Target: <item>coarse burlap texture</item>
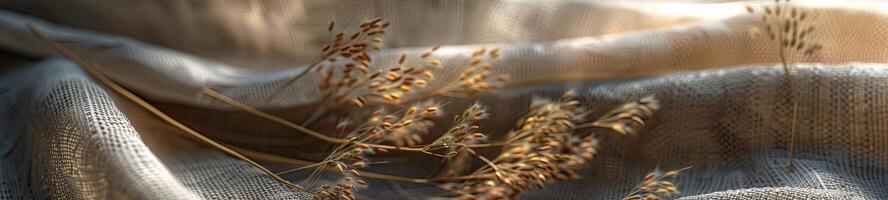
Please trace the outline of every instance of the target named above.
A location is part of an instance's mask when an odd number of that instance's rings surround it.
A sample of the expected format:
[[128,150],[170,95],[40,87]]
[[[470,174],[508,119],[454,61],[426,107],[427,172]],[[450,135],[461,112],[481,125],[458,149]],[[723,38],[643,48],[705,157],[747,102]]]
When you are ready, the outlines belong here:
[[[558,182],[520,197],[526,199],[615,199],[624,196],[649,170],[695,166],[676,181],[685,199],[888,199],[888,71],[885,33],[888,28],[888,3],[873,1],[801,1],[796,4],[812,10],[817,32],[812,37],[825,46],[819,54],[809,57],[789,56],[800,63],[793,76],[798,84],[795,93],[798,104],[796,169],[786,172],[791,110],[788,89],[773,46],[763,38],[749,38],[748,30],[758,19],[745,13],[742,3],[689,3],[642,1],[219,1],[0,0],[0,45],[5,49],[0,80],[0,199],[305,199],[311,195],[284,188],[248,164],[183,137],[180,132],[93,81],[74,64],[59,58],[24,27],[30,22],[99,68],[101,72],[190,126],[226,144],[309,160],[321,154],[319,142],[280,126],[237,111],[199,93],[205,86],[294,121],[303,120],[320,96],[316,76],[308,75],[273,101],[264,103],[263,97],[284,79],[301,71],[325,44],[327,20],[335,19],[340,27],[352,27],[369,18],[384,17],[393,23],[385,38],[387,49],[378,54],[377,66],[389,66],[400,52],[416,55],[435,45],[446,45],[434,55],[446,64],[431,87],[454,79],[474,48],[500,47],[503,55],[493,63],[497,72],[511,75],[512,79],[502,90],[479,97],[490,109],[493,117],[480,125],[496,139],[513,127],[533,97],[556,97],[569,88],[577,91],[594,118],[623,103],[654,94],[663,106],[640,134],[632,136],[609,135],[599,154],[581,174],[581,180]],[[370,179],[370,188],[362,189],[359,196],[369,199],[424,199],[440,193],[434,187]],[[437,159],[393,153],[377,159],[391,162],[367,170],[421,178]],[[476,100],[449,98],[445,110],[453,114]],[[333,114],[318,121],[318,129],[337,120]],[[285,176],[299,184],[304,173]],[[269,163],[276,172],[293,167]]]

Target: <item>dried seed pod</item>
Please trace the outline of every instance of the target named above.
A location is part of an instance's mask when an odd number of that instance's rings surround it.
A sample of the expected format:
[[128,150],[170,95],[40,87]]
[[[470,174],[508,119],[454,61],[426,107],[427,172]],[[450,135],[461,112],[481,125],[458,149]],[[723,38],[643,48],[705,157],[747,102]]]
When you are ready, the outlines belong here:
[[362,108],[365,106],[366,106],[366,101],[363,97],[359,97],[354,99],[354,102],[357,107]]
[[436,59],[431,59],[433,60],[429,60],[429,64],[434,67],[439,67],[441,66],[441,62],[440,61]]

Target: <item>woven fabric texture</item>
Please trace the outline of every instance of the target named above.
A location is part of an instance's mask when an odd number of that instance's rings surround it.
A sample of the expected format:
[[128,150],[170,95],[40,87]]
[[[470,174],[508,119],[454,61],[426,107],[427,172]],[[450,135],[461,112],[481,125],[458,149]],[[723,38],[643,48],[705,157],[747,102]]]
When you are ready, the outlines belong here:
[[[672,169],[694,166],[677,180],[683,199],[888,199],[888,68],[888,53],[883,35],[888,25],[888,4],[874,1],[799,1],[798,5],[812,10],[818,32],[814,36],[825,48],[814,57],[789,56],[800,63],[793,75],[798,106],[795,171],[786,171],[792,103],[775,50],[766,40],[750,38],[748,30],[758,18],[745,14],[743,5],[757,2],[709,3],[683,3],[648,1],[339,1],[111,1],[107,0],[45,1],[8,0],[0,3],[0,46],[21,55],[47,58],[0,73],[0,199],[310,199],[311,195],[283,187],[248,164],[186,138],[180,132],[93,81],[69,61],[59,59],[24,26],[29,22],[99,68],[105,75],[147,99],[177,119],[223,143],[285,156],[306,157],[317,154],[318,142],[280,126],[245,114],[200,94],[201,88],[211,87],[235,99],[298,122],[321,96],[318,76],[310,74],[269,103],[262,97],[290,76],[301,72],[324,44],[329,18],[344,28],[381,15],[393,23],[385,38],[387,50],[376,54],[378,66],[390,66],[401,52],[415,56],[435,45],[445,45],[434,55],[447,64],[429,88],[454,80],[476,47],[501,47],[502,57],[492,62],[495,71],[513,77],[502,90],[479,97],[494,116],[482,124],[498,139],[511,128],[533,98],[556,97],[567,90],[575,90],[595,117],[620,104],[652,95],[663,105],[640,135],[609,138],[579,180],[558,182],[540,190],[522,194],[522,199],[614,199],[622,197],[648,172],[656,168]],[[369,199],[425,199],[439,192],[432,186],[374,180],[358,195]],[[420,177],[434,158],[394,154],[387,158],[391,163],[368,171]],[[477,100],[448,97],[445,110],[454,112]],[[299,184],[305,174],[292,174],[285,177]],[[333,116],[319,120],[319,126],[336,122]],[[268,163],[276,171],[293,167]]]

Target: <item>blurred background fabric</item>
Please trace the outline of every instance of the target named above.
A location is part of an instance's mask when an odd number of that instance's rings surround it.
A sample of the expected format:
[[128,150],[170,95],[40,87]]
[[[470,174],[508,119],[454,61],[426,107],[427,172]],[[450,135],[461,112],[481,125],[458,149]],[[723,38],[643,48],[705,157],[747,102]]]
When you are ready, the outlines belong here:
[[[385,50],[377,54],[377,66],[392,66],[400,53],[416,56],[435,45],[444,45],[435,55],[446,65],[432,86],[454,80],[474,48],[501,48],[502,57],[492,62],[495,72],[509,74],[512,78],[501,91],[480,96],[480,101],[489,107],[493,117],[480,125],[500,139],[524,113],[532,97],[557,97],[566,90],[575,89],[596,117],[625,102],[654,94],[664,107],[638,136],[614,137],[602,145],[601,152],[580,175],[583,179],[553,183],[544,189],[523,194],[522,199],[620,199],[653,168],[672,169],[695,166],[676,180],[684,199],[888,199],[888,64],[888,3],[877,1],[793,1],[796,5],[810,10],[818,31],[812,37],[825,46],[815,57],[788,56],[798,63],[796,95],[799,104],[796,169],[786,172],[791,106],[776,48],[766,39],[750,37],[749,28],[758,24],[758,17],[746,13],[744,5],[763,2],[623,1],[561,1],[493,0],[488,1],[238,0],[123,1],[115,0],[1,0],[0,9],[0,199],[310,199],[311,195],[285,188],[246,163],[188,139],[168,125],[94,81],[71,62],[60,58],[25,27],[29,22],[97,67],[99,71],[193,128],[228,145],[280,155],[307,159],[319,155],[317,142],[278,125],[248,115],[200,94],[201,88],[210,87],[236,99],[294,121],[302,121],[321,96],[318,77],[310,73],[272,101],[264,102],[264,97],[287,78],[302,71],[326,44],[328,21],[335,20],[338,27],[357,27],[362,21],[382,16],[393,24],[385,36]],[[367,199],[425,199],[440,192],[433,187],[370,179],[370,186],[358,194]],[[393,153],[383,158],[391,163],[372,167],[369,171],[419,177],[430,167],[415,163],[435,163],[437,159]],[[450,98],[445,110],[455,112],[476,100]],[[293,168],[279,163],[268,163],[275,172]],[[316,128],[336,122],[333,116],[321,119]],[[285,176],[298,184],[304,173]]]

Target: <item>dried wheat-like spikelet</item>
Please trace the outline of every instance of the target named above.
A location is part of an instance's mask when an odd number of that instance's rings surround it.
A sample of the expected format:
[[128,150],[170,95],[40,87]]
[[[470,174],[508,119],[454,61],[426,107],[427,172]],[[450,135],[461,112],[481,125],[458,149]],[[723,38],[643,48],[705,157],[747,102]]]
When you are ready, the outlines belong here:
[[394,104],[429,98],[436,95],[455,96],[462,97],[473,96],[486,90],[501,87],[504,82],[508,80],[508,75],[500,74],[494,74],[492,65],[484,60],[499,57],[499,49],[488,51],[484,49],[477,50],[472,54],[472,58],[456,81],[450,82],[441,87],[420,92],[419,89],[426,88],[430,81],[434,80],[434,70],[443,68],[445,64],[431,56],[439,47],[433,47],[432,49],[422,54],[417,58],[412,59],[404,53],[399,56],[396,67],[375,70],[374,72],[370,73],[372,67],[369,59],[358,63],[345,64],[342,68],[328,68],[322,67],[317,71],[323,79],[320,88],[325,94],[324,100],[331,99],[334,106],[350,102],[359,107],[363,107],[375,102]]
[[[424,147],[423,150],[430,153],[444,157],[452,157],[456,155],[463,149],[465,145],[477,143],[486,139],[487,135],[478,131],[480,127],[475,124],[489,115],[480,103],[476,103],[466,109],[462,114],[454,116],[454,122],[450,129],[432,143]],[[439,149],[446,149],[446,154],[437,154],[430,152]]]
[[313,197],[313,199],[323,200],[346,199],[352,200],[356,199],[354,194],[359,187],[366,187],[367,183],[364,181],[354,177],[360,176],[356,170],[349,170],[343,173],[343,178],[339,180],[337,184],[331,185],[325,184],[321,186],[320,190],[317,191]]
[[[365,22],[360,25],[360,31],[350,34],[343,32],[336,33],[319,53],[319,58],[308,66],[304,71],[288,79],[281,85],[276,88],[266,99],[271,100],[284,89],[292,85],[299,79],[311,71],[324,71],[324,68],[336,68],[332,66],[341,65],[347,68],[357,68],[357,71],[361,71],[366,74],[369,67],[367,63],[372,61],[368,53],[370,51],[381,51],[383,40],[382,38],[385,33],[385,29],[391,24],[388,22],[384,22],[383,18],[376,18]],[[331,21],[328,27],[327,31],[333,34],[335,27],[335,21]]]
[[[375,149],[366,144],[378,144],[386,141],[390,141],[400,144],[415,144],[419,134],[427,132],[431,122],[428,118],[440,116],[439,105],[432,101],[418,103],[397,113],[388,113],[381,109],[372,113],[367,120],[349,132],[346,136],[352,142],[337,145],[327,157],[322,161],[308,180],[312,182],[316,181],[320,176],[321,171],[328,166],[333,166],[343,175],[341,182],[333,186],[325,185],[315,196],[322,199],[354,199],[354,191],[360,186],[366,186],[365,182],[360,179],[360,173],[356,170],[368,166],[372,162],[368,159],[369,155],[388,152],[384,149]],[[342,122],[336,126],[337,132],[345,132],[348,127],[348,122]]]
[[[426,101],[418,103],[403,110],[401,118],[396,122],[392,122],[395,127],[381,135],[383,141],[390,142],[397,146],[413,146],[422,142],[422,136],[428,133],[430,128],[434,126],[434,122],[429,119],[440,116],[443,112],[439,110],[440,105],[436,102],[432,101]],[[386,120],[384,116],[382,120]],[[398,123],[400,123],[400,127],[398,127]]]
[[753,14],[760,12],[762,27],[757,27],[752,29],[753,36],[761,35],[763,33],[780,48],[780,51],[795,51],[803,53],[805,55],[810,55],[815,53],[822,49],[822,45],[809,37],[813,34],[816,25],[809,23],[811,13],[808,10],[792,6],[789,0],[775,0],[773,4],[762,6],[759,11],[749,6],[746,7],[747,12]]
[[658,169],[645,176],[642,182],[635,187],[632,192],[623,198],[625,200],[660,200],[677,196],[679,192],[676,185],[673,184],[674,181],[681,172],[690,168],[685,168],[677,170],[665,172]]
[[628,103],[623,105],[618,108],[608,112],[599,119],[589,124],[596,127],[608,128],[625,135],[629,134],[633,134],[645,125],[644,119],[648,118],[653,116],[653,112],[659,109],[659,102],[651,96],[649,96],[635,102]]
[[435,124],[429,119],[438,116],[442,113],[439,109],[440,105],[436,102],[432,101],[425,101],[413,105],[396,113],[387,114],[381,109],[373,113],[364,124],[357,128],[349,137],[370,137],[370,143],[378,143],[386,141],[395,143],[398,146],[410,146],[422,141],[420,135],[428,133],[428,129]]
[[492,64],[485,60],[498,58],[500,54],[500,50],[497,48],[489,50],[481,48],[474,51],[466,67],[460,74],[457,80],[447,85],[440,89],[441,93],[451,96],[472,96],[489,89],[494,88],[501,87],[503,83],[509,79],[509,76],[505,74],[494,74]]
[[368,154],[376,154],[373,149],[365,145],[349,144],[341,144],[336,147],[330,155],[323,161],[318,166],[308,179],[310,183],[317,181],[320,177],[322,171],[328,166],[334,166],[343,177],[335,186],[323,185],[315,194],[315,199],[355,199],[354,192],[360,187],[366,186],[366,182],[360,179],[360,173],[356,170],[367,166],[370,161],[366,158]]
[[509,134],[510,142],[493,162],[495,164],[477,170],[475,174],[491,173],[495,176],[484,179],[473,180],[460,185],[450,186],[450,190],[458,194],[465,199],[505,199],[512,198],[521,192],[541,188],[548,182],[557,179],[564,179],[577,178],[575,171],[586,164],[597,152],[598,140],[591,136],[580,137],[574,133],[574,124],[582,122],[585,109],[581,107],[579,102],[570,98],[557,102],[538,100],[531,105],[530,113],[525,117],[520,126]]
[[[327,106],[335,107],[351,103],[360,108],[374,102],[381,102],[397,104],[409,96],[411,101],[425,99],[431,96],[443,94],[453,96],[470,96],[491,88],[499,87],[501,83],[508,79],[508,75],[493,75],[492,70],[492,65],[484,60],[499,57],[500,53],[499,49],[488,50],[479,49],[472,53],[472,57],[466,68],[461,74],[458,81],[453,82],[425,94],[414,94],[418,88],[425,88],[434,77],[433,69],[443,68],[444,64],[439,60],[431,57],[439,47],[434,47],[429,51],[423,53],[417,58],[411,59],[405,54],[400,55],[395,66],[377,69],[373,65],[373,59],[367,52],[371,49],[379,52],[382,48],[384,29],[390,25],[379,18],[367,22],[360,25],[361,31],[353,34],[345,40],[345,33],[340,32],[333,37],[328,45],[321,50],[321,60],[311,65],[306,71],[313,71],[318,74],[321,79],[319,86],[324,95],[321,101]],[[286,82],[282,88],[289,85],[304,74],[299,74]],[[327,30],[332,32],[335,26],[332,21]],[[279,88],[273,95],[280,92]]]
[[[351,102],[358,107],[363,107],[370,103],[369,99],[376,100],[380,100],[391,103],[399,103],[405,95],[414,92],[417,87],[424,88],[433,77],[433,72],[430,70],[436,66],[427,63],[432,58],[428,57],[420,57],[412,62],[408,62],[408,55],[402,54],[399,58],[397,66],[384,69],[379,69],[371,72],[371,58],[368,56],[360,56],[357,63],[350,63],[346,64],[341,68],[331,67],[325,68],[319,68],[318,72],[321,76],[322,82],[320,85],[320,89],[325,92],[325,98],[333,101],[335,105],[340,105]],[[434,48],[426,54],[432,54],[437,48]]]
[[[508,142],[497,158],[472,174],[478,178],[459,184],[445,184],[444,187],[464,199],[512,199],[522,192],[542,188],[550,181],[579,178],[575,171],[584,167],[598,153],[599,141],[594,134],[576,134],[575,130],[583,128],[577,125],[583,121],[587,112],[574,97],[574,92],[566,92],[561,101],[554,101],[537,99],[531,104],[529,113],[520,122],[517,128],[508,134]],[[621,124],[625,127],[634,127],[630,130],[626,128],[613,129],[625,134],[637,131],[658,107],[657,101],[650,96],[639,101],[628,103],[610,112],[599,121],[587,123],[592,124],[597,123],[610,129],[616,124]]]

